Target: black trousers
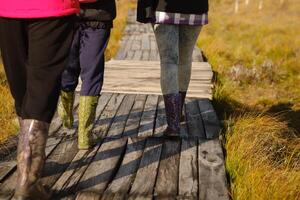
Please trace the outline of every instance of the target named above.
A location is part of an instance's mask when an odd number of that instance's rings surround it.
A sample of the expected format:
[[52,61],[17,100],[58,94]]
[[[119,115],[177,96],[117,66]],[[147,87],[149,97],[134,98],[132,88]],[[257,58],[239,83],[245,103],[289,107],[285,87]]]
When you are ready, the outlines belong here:
[[14,98],[17,115],[25,119],[34,119],[50,123],[55,112],[59,95],[61,78],[62,73],[67,64],[69,52],[72,40],[74,28],[74,16],[67,16],[69,17],[40,19],[16,19],[0,18],[0,43],[1,53],[7,78],[13,98]]

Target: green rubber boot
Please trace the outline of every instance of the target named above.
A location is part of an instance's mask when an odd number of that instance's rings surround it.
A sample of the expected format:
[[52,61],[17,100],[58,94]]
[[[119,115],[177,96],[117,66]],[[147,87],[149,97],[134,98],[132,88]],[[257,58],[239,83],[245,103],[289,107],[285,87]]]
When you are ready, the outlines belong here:
[[94,145],[94,143],[92,139],[92,129],[94,124],[95,118],[96,109],[98,102],[99,96],[80,96],[80,101],[79,105],[78,118],[79,122],[78,133],[78,148],[81,150],[86,150],[90,148]]
[[61,91],[60,96],[60,101],[58,107],[58,113],[62,120],[63,126],[66,128],[71,129],[73,126],[74,120],[73,116],[73,112],[74,96],[74,92],[69,92]]

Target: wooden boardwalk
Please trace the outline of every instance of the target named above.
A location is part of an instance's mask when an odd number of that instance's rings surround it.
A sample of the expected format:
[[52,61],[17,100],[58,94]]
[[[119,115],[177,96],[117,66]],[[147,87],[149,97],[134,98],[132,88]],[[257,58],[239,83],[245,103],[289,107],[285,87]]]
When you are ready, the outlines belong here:
[[[46,153],[47,158],[42,180],[45,185],[53,191],[52,199],[76,199],[80,200],[93,199],[101,200],[126,199],[138,200],[151,199],[171,199],[228,200],[223,151],[219,140],[220,124],[213,106],[208,98],[188,98],[184,108],[186,115],[186,122],[182,123],[180,136],[176,139],[168,139],[160,137],[166,126],[166,120],[163,99],[157,92],[152,92],[127,91],[128,88],[121,88],[123,82],[126,86],[126,76],[118,80],[115,76],[114,80],[120,82],[113,89],[117,87],[116,91],[102,92],[96,112],[96,119],[93,130],[93,136],[98,139],[95,147],[88,151],[77,151],[77,129],[78,125],[77,112],[79,98],[76,95],[74,110],[75,121],[73,129],[64,129],[59,118],[55,116],[50,128],[50,135],[47,142]],[[13,158],[0,161],[0,199],[11,199],[13,194],[16,181],[16,162],[13,156],[9,156]],[[138,61],[126,61],[133,64],[129,66],[123,61],[127,59],[126,55],[120,60],[114,60],[112,65],[108,67],[106,82],[110,84],[115,84],[109,79],[117,74],[111,74],[113,70],[117,71],[121,70],[117,63],[121,63],[125,68],[138,67]],[[129,20],[129,28],[125,31],[135,36],[135,30],[147,29],[141,25],[137,25]],[[141,65],[140,71],[147,70],[152,66]],[[206,72],[211,71],[208,64],[203,64],[206,68]],[[132,73],[131,78],[140,78],[133,76],[140,75]],[[150,35],[151,28],[144,32]],[[148,60],[147,63],[156,62],[155,60]],[[201,76],[200,71],[194,75]],[[121,58],[120,54],[116,58]]]

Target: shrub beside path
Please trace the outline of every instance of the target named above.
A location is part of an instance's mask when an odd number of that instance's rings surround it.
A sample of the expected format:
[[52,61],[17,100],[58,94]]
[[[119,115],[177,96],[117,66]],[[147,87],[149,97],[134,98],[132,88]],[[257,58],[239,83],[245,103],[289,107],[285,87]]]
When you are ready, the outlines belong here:
[[[218,118],[210,101],[212,72],[209,64],[201,62],[201,54],[198,48],[195,52],[194,75],[192,79],[190,97],[197,97],[187,99],[185,106],[186,122],[182,123],[181,136],[172,140],[160,137],[166,126],[166,120],[163,99],[160,92],[159,81],[159,59],[151,26],[138,24],[133,19],[134,14],[131,10],[120,50],[116,58],[107,63],[104,90],[99,99],[93,132],[98,141],[95,147],[89,151],[77,151],[77,130],[78,122],[77,118],[78,96],[76,98],[74,109],[75,124],[72,129],[62,129],[60,119],[56,116],[51,124],[50,133],[46,149],[47,158],[42,182],[54,191],[52,199],[176,199],[227,200],[228,196],[223,153],[219,139],[220,125]],[[0,162],[0,199],[11,199],[14,190],[16,179],[16,161],[13,159]]]

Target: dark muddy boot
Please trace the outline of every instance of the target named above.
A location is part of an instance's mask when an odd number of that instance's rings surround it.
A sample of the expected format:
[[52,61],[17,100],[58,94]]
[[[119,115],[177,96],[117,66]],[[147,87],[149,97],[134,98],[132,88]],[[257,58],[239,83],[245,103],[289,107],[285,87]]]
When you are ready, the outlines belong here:
[[180,94],[166,94],[168,95],[163,95],[164,99],[165,107],[167,122],[167,128],[164,132],[164,136],[169,137],[175,137],[180,135],[180,103],[181,99]]
[[180,122],[184,122],[186,119],[185,113],[183,109],[184,103],[185,105],[185,100],[187,92],[179,92],[180,96],[181,96],[181,100],[180,105],[181,103],[180,107],[181,105],[180,110],[181,108],[180,113]]
[[70,129],[73,127],[74,120],[73,115],[73,111],[74,97],[75,93],[73,92],[69,92],[61,91],[60,96],[60,101],[58,105],[58,113],[61,119],[62,119],[63,127]]
[[24,119],[26,120],[21,120],[21,126],[18,145],[18,149],[17,164],[18,162],[17,171],[18,174],[16,187],[15,192],[13,199],[18,200],[25,200],[50,199],[50,195],[46,191],[40,181],[41,174],[44,166],[45,160],[45,148],[48,134],[49,124],[44,122],[28,119]]

